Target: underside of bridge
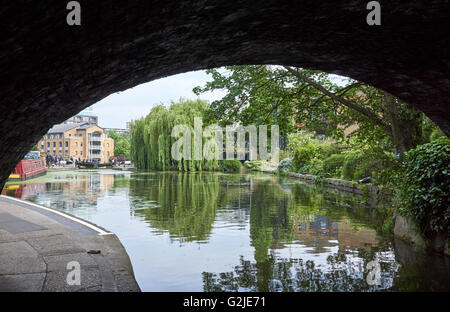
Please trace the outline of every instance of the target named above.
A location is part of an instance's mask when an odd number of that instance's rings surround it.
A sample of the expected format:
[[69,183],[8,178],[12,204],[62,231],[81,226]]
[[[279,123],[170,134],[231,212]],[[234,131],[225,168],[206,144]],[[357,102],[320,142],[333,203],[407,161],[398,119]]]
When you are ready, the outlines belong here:
[[[81,26],[69,26],[66,21],[68,1],[16,1],[5,2],[0,10],[1,31],[0,78],[0,187],[15,165],[52,125],[66,119],[110,94],[162,77],[188,71],[228,65],[249,64],[280,64],[316,69],[351,77],[388,91],[425,112],[446,134],[450,134],[449,106],[450,80],[450,44],[448,23],[449,5],[447,0],[407,1],[381,1],[381,26],[370,26],[366,24],[367,1],[327,1],[307,0],[283,1],[279,0],[257,1],[200,0],[130,1],[109,0],[81,1]],[[127,103],[122,103],[125,111]]]

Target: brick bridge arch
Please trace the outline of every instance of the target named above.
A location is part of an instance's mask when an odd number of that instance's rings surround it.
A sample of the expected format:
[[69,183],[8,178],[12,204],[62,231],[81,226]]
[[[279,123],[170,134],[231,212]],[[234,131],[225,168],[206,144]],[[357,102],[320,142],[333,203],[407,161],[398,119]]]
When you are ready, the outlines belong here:
[[157,1],[81,0],[81,26],[67,26],[67,1],[56,0],[40,1],[16,0],[3,4],[0,10],[1,35],[0,78],[0,187],[14,166],[40,137],[54,124],[62,121],[112,93],[162,77],[188,71],[235,64],[282,64],[317,69],[354,78],[386,90],[422,110],[449,135],[450,131],[449,111],[450,77],[449,29],[448,24],[449,6],[446,0],[406,1],[395,0],[381,1],[381,26],[366,25],[367,1],[349,0],[320,1],[314,0],[231,1],[227,0],[173,0]]

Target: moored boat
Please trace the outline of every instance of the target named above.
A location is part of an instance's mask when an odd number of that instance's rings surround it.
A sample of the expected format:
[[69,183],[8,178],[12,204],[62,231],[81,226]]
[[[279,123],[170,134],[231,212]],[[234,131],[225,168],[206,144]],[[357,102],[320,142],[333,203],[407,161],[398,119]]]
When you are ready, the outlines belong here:
[[43,175],[47,174],[47,168],[45,164],[45,160],[39,158],[35,159],[34,157],[29,159],[24,159],[19,162],[16,166],[14,170],[9,177],[9,181],[18,181],[25,180],[37,177]]

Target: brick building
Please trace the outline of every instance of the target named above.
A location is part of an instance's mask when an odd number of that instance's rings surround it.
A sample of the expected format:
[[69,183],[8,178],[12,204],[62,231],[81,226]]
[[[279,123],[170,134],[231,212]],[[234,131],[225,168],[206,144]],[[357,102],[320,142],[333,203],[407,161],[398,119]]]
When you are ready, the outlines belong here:
[[94,161],[102,163],[109,161],[110,157],[114,156],[114,141],[108,137],[103,128],[91,123],[68,123],[66,124],[59,124],[52,127],[48,132],[38,143],[38,148],[44,158],[47,155],[62,157],[65,161],[71,158],[84,161]]

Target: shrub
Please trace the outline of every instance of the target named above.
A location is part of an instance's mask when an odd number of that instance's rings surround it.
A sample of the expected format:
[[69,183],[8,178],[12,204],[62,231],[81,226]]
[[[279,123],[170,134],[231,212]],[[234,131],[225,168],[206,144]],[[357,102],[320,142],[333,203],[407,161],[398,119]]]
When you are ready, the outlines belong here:
[[283,173],[288,172],[292,170],[292,159],[288,158],[286,158],[281,160],[277,168],[278,172]]
[[439,129],[434,129],[431,134],[430,137],[430,141],[434,141],[439,138],[444,137],[445,137],[445,134]]
[[309,163],[309,173],[313,175],[320,175],[324,174],[323,162],[321,159],[317,158],[313,158]]
[[292,155],[291,151],[287,150],[281,150],[280,148],[279,153],[279,159],[292,158]]
[[334,177],[339,178],[341,174],[342,170],[341,169],[343,166],[345,159],[345,155],[343,154],[334,154],[326,158],[323,162],[323,167],[324,173],[326,173]]
[[354,180],[354,174],[364,155],[364,153],[360,150],[355,150],[344,153],[344,160],[342,170],[342,175],[344,179],[349,180]]
[[[302,172],[312,169],[315,173],[323,170],[318,161],[312,159],[320,159],[322,160],[334,154],[337,154],[342,152],[343,147],[337,143],[326,140],[320,140],[314,139],[314,133],[301,132],[296,134],[292,134],[289,138],[289,143],[288,147],[292,150],[292,160],[293,170]],[[310,164],[310,162],[314,162],[314,164]]]
[[343,151],[345,147],[336,143],[326,140],[315,140],[311,133],[300,133],[290,136],[289,147],[293,153],[292,164],[293,170],[297,172],[318,175],[325,175],[356,181],[369,176],[375,179],[376,183],[381,184],[389,184],[391,181],[392,173],[398,169],[399,165],[393,153],[386,152],[379,148],[369,148],[347,151]]
[[296,148],[293,152],[293,165],[295,169],[300,168],[309,163],[312,159],[316,157],[320,154],[321,146],[311,142]]
[[344,152],[345,158],[342,169],[342,175],[344,179],[356,181],[365,177],[370,176],[375,179],[377,184],[387,184],[391,183],[393,173],[399,170],[400,166],[393,153],[385,152],[378,149],[368,149],[364,150],[360,150]]
[[245,161],[244,164],[245,167],[252,170],[253,171],[261,171],[263,166],[263,165],[267,163],[267,161],[259,160],[255,160],[251,161]]
[[333,155],[340,154],[341,154],[344,149],[345,148],[337,143],[325,142],[323,145],[322,153],[324,158],[327,158]]
[[417,147],[406,154],[407,164],[403,175],[401,175],[398,182],[399,186],[399,197],[401,205],[398,211],[402,214],[411,217],[416,223],[424,234],[429,237],[438,232],[448,233],[448,228],[450,217],[449,199],[450,195],[450,141],[446,138],[439,138],[432,142]]
[[235,159],[232,159],[228,160],[223,160],[221,163],[221,165],[224,171],[230,172],[234,172],[239,170],[241,168],[242,164],[239,160]]

